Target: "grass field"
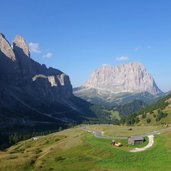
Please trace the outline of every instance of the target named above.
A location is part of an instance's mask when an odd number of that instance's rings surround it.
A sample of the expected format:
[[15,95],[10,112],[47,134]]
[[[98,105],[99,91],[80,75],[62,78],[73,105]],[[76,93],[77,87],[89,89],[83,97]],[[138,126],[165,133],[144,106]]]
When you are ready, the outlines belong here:
[[[138,153],[130,153],[129,149],[134,147],[128,147],[124,146],[119,148],[111,145],[111,140],[100,139],[96,138],[91,134],[81,130],[80,128],[73,128],[49,135],[40,139],[36,140],[30,139],[26,141],[21,142],[2,152],[0,152],[0,170],[5,171],[49,171],[76,171],[74,170],[83,171],[141,171],[166,171],[171,170],[171,131],[160,135],[155,136],[155,142],[154,146],[150,149],[146,151]],[[132,131],[136,134],[145,128],[143,126],[138,132],[136,126]],[[110,132],[111,128],[107,129],[107,125],[101,125],[102,129],[109,130],[109,134],[113,134]],[[145,131],[156,129],[153,127],[149,128],[147,127]],[[126,144],[126,140],[122,140],[124,145]],[[127,135],[126,131],[123,135]],[[125,128],[120,127],[121,130]],[[117,136],[120,136],[119,132]]]
[[[126,137],[135,135],[139,135],[155,131],[156,130],[158,130],[162,128],[161,126],[132,126],[134,127],[130,126],[122,126],[108,125],[102,124],[104,125],[100,125],[96,124],[98,125],[92,125],[88,127],[93,130],[104,131],[104,135],[106,136],[121,137]],[[132,130],[130,131],[129,129],[131,128]]]

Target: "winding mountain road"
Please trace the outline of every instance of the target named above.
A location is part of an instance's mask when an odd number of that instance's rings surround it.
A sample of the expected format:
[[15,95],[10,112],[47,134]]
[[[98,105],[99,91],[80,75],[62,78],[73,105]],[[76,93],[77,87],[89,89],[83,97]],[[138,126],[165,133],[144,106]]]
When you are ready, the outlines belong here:
[[[103,139],[115,139],[113,138],[122,139],[126,139],[129,138],[125,136],[121,137],[117,137],[105,136],[103,135],[103,131],[92,130],[86,126],[84,127],[81,128],[81,129],[94,134],[95,137]],[[159,130],[147,133],[146,134],[136,135],[137,136],[147,137],[147,136],[160,134],[168,131],[171,131],[171,127],[167,127],[169,128],[166,128]]]
[[[154,135],[160,134],[166,132],[171,131],[171,127],[167,127],[169,128],[166,128],[159,130],[151,132],[146,134],[139,135],[137,136],[147,137],[149,138],[149,142],[145,147],[139,148],[135,148],[131,150],[129,151],[131,152],[139,152],[144,151],[149,148],[153,146],[154,142]],[[118,137],[104,136],[103,134],[104,132],[102,131],[92,130],[86,126],[84,127],[81,128],[81,129],[90,133],[92,133],[95,137],[103,139],[115,139],[113,138],[122,139],[126,139],[129,137]]]

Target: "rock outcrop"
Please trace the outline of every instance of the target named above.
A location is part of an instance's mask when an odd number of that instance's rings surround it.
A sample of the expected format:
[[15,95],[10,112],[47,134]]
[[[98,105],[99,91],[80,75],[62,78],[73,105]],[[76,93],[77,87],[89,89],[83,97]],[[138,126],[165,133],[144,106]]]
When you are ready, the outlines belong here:
[[15,55],[11,46],[7,40],[6,40],[5,36],[1,33],[0,34],[0,49],[1,53],[2,53],[12,61],[15,61],[16,60]]
[[26,42],[22,36],[17,35],[14,40],[13,44],[13,48],[14,48],[16,53],[19,55],[30,57],[30,53],[28,44]]

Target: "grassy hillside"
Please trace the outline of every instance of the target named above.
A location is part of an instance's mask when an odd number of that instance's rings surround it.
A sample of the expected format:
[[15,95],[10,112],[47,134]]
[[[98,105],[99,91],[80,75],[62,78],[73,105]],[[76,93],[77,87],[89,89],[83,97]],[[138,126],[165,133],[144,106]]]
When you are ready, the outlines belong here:
[[[134,147],[127,147],[126,142],[123,142],[124,146],[119,148],[117,147],[111,146],[111,140],[100,139],[96,138],[91,134],[84,131],[79,128],[72,128],[74,129],[69,129],[43,137],[37,140],[30,139],[26,141],[21,142],[14,146],[0,153],[0,170],[4,171],[8,170],[9,171],[32,171],[36,171],[40,170],[45,171],[50,171],[54,170],[63,171],[76,171],[74,170],[83,171],[90,171],[100,171],[104,170],[109,171],[115,170],[116,171],[144,171],[148,170],[152,171],[171,170],[171,146],[170,142],[171,136],[171,132],[155,136],[155,145],[150,149],[146,151],[138,153],[130,153],[129,149]],[[153,127],[145,130],[145,132],[150,130],[157,129]],[[107,130],[107,126],[103,125],[101,129],[105,129]],[[127,127],[122,127],[121,129],[127,129]],[[120,126],[116,129],[120,131]],[[137,128],[133,129],[132,133],[137,129]],[[123,136],[128,134],[123,132]],[[115,125],[111,127],[115,129]],[[140,128],[138,132],[141,130],[144,128]],[[97,130],[101,127],[96,127]]]
[[[7,96],[7,93],[2,92],[4,93],[3,97],[4,97],[11,101],[15,101],[15,106],[4,106],[2,102],[3,98],[0,101],[0,149],[5,148],[13,144],[19,140],[27,139],[35,134],[38,135],[46,134],[50,132],[55,132],[60,129],[65,129],[73,126],[74,125],[82,123],[84,121],[94,120],[98,120],[96,114],[89,108],[93,105],[79,98],[73,96],[68,100],[68,104],[55,102],[56,103],[46,104],[37,106],[37,103],[31,102],[26,103],[25,100],[21,99],[15,97]],[[11,135],[15,135],[15,140],[10,141]],[[0,96],[1,98],[2,93],[1,91]]]
[[[90,108],[91,111],[96,114],[97,118],[97,122],[94,122],[95,123],[105,123],[120,124],[121,117],[126,116],[124,115],[129,115],[138,111],[145,106],[145,103],[139,100],[135,100],[133,101],[125,104],[112,106],[98,105],[91,105]],[[94,123],[93,122],[89,122],[92,123]]]
[[138,112],[128,116],[122,118],[123,123],[125,123],[129,125],[135,124],[142,125],[161,125],[166,126],[171,123],[171,94],[170,94],[162,98],[155,103],[150,105],[143,108]]
[[145,113],[138,116],[140,120],[140,124],[152,124],[150,125],[161,124],[166,125],[171,123],[171,95],[168,95],[168,96],[160,100],[156,103],[144,109],[144,112],[142,109],[142,114],[143,112]]
[[[118,124],[120,119],[121,119],[120,114],[116,109],[104,107],[105,106],[92,105],[90,109],[96,114],[97,118],[97,122],[94,122],[95,123],[104,123],[102,124],[107,123]],[[89,122],[92,123],[93,123],[93,122]]]
[[[90,129],[99,131],[103,131],[105,136],[110,136],[115,138],[120,137],[136,136],[144,134],[155,131],[155,130],[159,130],[163,127],[159,126],[130,126],[132,127],[128,126],[122,126],[114,125],[103,124],[99,125],[93,125],[89,126]],[[131,131],[130,129],[131,127]]]

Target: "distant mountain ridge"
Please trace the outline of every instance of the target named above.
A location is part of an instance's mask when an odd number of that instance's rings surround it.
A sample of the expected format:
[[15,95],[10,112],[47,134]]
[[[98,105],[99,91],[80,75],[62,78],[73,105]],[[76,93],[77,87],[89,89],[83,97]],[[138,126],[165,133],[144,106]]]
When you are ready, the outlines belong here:
[[[90,77],[86,82],[85,84],[78,88],[74,89],[74,93],[75,95],[83,98],[83,99],[87,99],[89,101],[94,98],[99,99],[110,102],[114,101],[119,102],[118,99],[120,98],[121,103],[124,99],[124,97],[133,96],[141,95],[141,100],[143,96],[143,98],[157,96],[163,94],[163,93],[157,86],[153,78],[148,72],[144,66],[143,64],[136,62],[128,64],[124,64],[114,67],[110,65],[104,65],[93,72]],[[137,99],[137,97],[134,98]]]

